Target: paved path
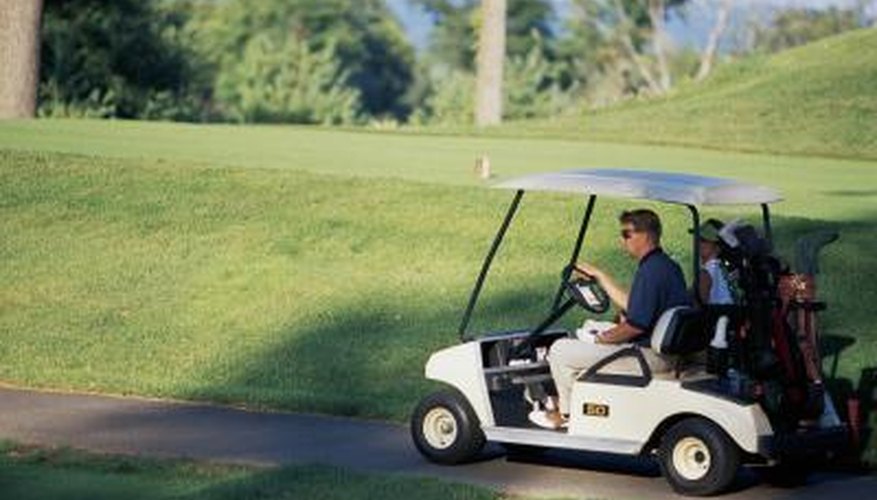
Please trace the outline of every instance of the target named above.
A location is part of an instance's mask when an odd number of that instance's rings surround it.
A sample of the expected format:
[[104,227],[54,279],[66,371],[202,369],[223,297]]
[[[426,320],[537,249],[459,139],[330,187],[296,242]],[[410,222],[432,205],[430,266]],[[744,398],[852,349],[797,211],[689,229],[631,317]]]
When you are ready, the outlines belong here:
[[[455,481],[487,486],[514,494],[569,496],[596,498],[670,498],[674,497],[652,463],[644,459],[629,459],[581,453],[548,453],[537,462],[508,461],[498,450],[489,450],[482,461],[464,466],[442,467],[426,462],[413,448],[406,427],[397,424],[332,417],[285,413],[262,413],[205,405],[86,395],[55,394],[0,387],[0,438],[35,444],[65,445],[94,451],[167,457],[185,457],[226,462],[261,464],[290,464],[321,463],[359,470],[433,476]],[[736,490],[727,498],[856,498],[861,500],[877,497],[877,478],[837,474],[821,474],[814,476],[806,487],[787,491],[760,485],[755,474],[741,474]]]

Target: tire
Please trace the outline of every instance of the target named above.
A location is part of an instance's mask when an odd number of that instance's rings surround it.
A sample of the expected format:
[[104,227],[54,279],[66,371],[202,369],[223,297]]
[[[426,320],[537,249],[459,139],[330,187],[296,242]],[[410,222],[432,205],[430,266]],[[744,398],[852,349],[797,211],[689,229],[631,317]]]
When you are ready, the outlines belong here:
[[727,489],[734,480],[740,464],[740,453],[736,445],[720,427],[710,421],[700,418],[688,418],[675,424],[663,435],[658,451],[659,464],[663,475],[675,491],[680,494],[695,496],[707,496],[717,494]]
[[411,435],[417,449],[430,461],[441,464],[449,465],[469,462],[478,456],[485,444],[485,437],[480,427],[480,422],[466,399],[460,392],[453,390],[446,390],[429,395],[423,399],[415,409],[411,419]]

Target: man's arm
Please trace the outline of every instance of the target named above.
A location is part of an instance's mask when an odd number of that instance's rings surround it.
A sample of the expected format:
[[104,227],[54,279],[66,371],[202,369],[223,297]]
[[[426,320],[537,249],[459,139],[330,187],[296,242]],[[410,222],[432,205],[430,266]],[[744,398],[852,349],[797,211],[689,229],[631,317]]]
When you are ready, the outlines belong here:
[[596,338],[597,343],[612,344],[618,344],[627,342],[642,334],[644,331],[626,322],[622,322],[616,326],[597,335]]
[[628,292],[614,281],[611,276],[595,266],[585,263],[579,263],[575,266],[598,280],[599,283],[606,291],[613,303],[621,310],[627,310],[629,301]]
[[704,270],[701,270],[699,275],[698,288],[698,292],[702,303],[705,304],[709,303],[710,292],[712,285],[712,280],[708,272]]

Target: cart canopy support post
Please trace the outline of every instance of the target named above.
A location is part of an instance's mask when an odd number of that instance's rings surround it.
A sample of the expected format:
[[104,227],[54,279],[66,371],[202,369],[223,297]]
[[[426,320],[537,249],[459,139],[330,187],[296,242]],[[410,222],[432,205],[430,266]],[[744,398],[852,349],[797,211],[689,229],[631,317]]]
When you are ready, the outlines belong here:
[[[596,195],[590,195],[573,250],[571,256],[568,269],[577,262],[587,231],[595,203]],[[552,310],[555,310],[559,307],[565,285],[561,284],[557,292],[554,300],[552,304]]]
[[770,214],[769,207],[767,203],[761,204],[764,230],[764,235],[766,239],[770,245],[771,250],[773,249],[772,226],[771,228]]
[[484,282],[494,257],[516,212],[522,198],[524,194],[524,190],[517,190],[504,219],[486,257],[472,292],[459,329],[459,335],[462,340],[467,340],[466,332],[470,321],[473,310],[481,291]]
[[695,300],[695,304],[699,306],[703,305],[701,299],[699,291],[700,257],[699,247],[700,233],[700,216],[697,208],[693,205],[687,205],[692,215],[692,231],[693,239],[692,252],[693,264],[692,287],[693,295]]

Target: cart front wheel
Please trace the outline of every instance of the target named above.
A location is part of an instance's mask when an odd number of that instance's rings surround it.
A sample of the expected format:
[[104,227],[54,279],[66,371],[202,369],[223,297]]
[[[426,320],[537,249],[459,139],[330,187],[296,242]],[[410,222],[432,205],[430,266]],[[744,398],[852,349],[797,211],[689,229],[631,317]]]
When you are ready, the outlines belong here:
[[415,446],[428,459],[439,464],[457,464],[473,460],[484,447],[485,438],[476,415],[463,395],[457,391],[447,390],[427,396],[416,407],[411,420],[411,433]]
[[736,475],[740,462],[739,452],[735,443],[727,436],[723,430],[711,422],[700,418],[690,418],[681,421],[671,427],[663,437],[658,452],[659,461],[663,475],[678,494],[704,496],[717,494],[729,487]]

